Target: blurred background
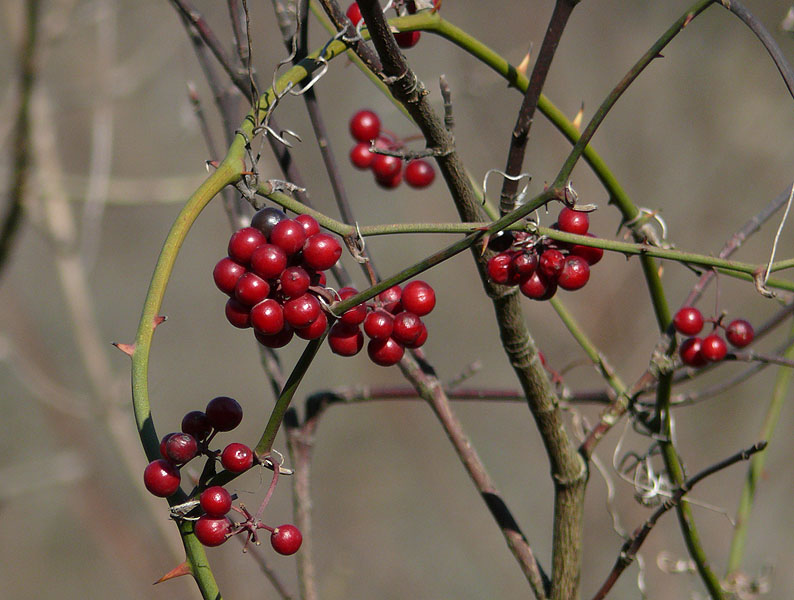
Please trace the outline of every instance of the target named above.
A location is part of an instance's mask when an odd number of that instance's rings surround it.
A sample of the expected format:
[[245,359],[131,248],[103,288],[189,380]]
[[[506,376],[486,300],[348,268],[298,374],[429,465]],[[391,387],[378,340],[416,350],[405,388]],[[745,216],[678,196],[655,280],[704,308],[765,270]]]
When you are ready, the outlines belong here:
[[[180,206],[204,177],[208,152],[186,90],[194,82],[215,138],[222,141],[221,121],[180,19],[165,0],[51,0],[41,3],[36,81],[31,109],[34,155],[20,229],[0,274],[0,522],[0,587],[3,598],[197,598],[197,589],[187,577],[152,587],[151,583],[183,559],[177,531],[168,518],[166,502],[146,495],[140,480],[145,461],[131,417],[128,358],[110,342],[132,342],[156,256]],[[429,408],[417,399],[331,407],[318,425],[312,475],[317,583],[321,598],[527,598],[527,584]],[[788,186],[794,177],[794,102],[758,40],[729,12],[714,6],[687,28],[627,91],[592,142],[636,204],[659,211],[677,248],[714,255],[737,229]],[[231,226],[218,199],[201,215],[182,249],[162,307],[169,320],[155,332],[149,379],[155,424],[161,434],[178,429],[182,415],[220,394],[236,397],[246,410],[243,424],[218,442],[257,440],[274,401],[252,335],[229,327],[223,313],[225,298],[212,284],[212,268],[225,253]],[[553,64],[544,93],[571,119],[583,103],[585,122],[629,67],[688,6],[687,2],[590,1],[576,7]],[[552,487],[546,458],[529,412],[522,402],[456,403],[459,418],[544,567],[550,564]],[[344,56],[315,86],[356,217],[362,224],[456,220],[456,213],[440,178],[428,191],[385,191],[348,163],[348,118],[361,107],[377,110],[385,126],[406,137],[416,131]],[[406,54],[441,110],[436,78],[444,72],[452,87],[458,150],[475,178],[503,167],[521,96],[493,72],[440,38],[427,34]],[[442,380],[451,380],[476,360],[482,365],[469,387],[518,388],[469,254],[462,254],[423,275],[437,290],[438,306],[428,318],[427,354]],[[645,371],[658,334],[637,261],[611,254],[595,267],[588,287],[562,299],[629,384]],[[789,393],[758,489],[743,566],[749,577],[767,577],[773,598],[794,598],[791,435],[794,419]],[[770,368],[730,392],[676,412],[678,444],[690,474],[756,442],[778,370]],[[532,44],[539,49],[554,2],[471,2],[444,0],[442,14],[517,65]],[[19,98],[19,65],[26,1],[0,2],[0,179],[5,197],[11,183],[11,135]],[[694,510],[713,568],[723,576],[746,463],[722,472],[698,486],[692,497],[711,507]],[[675,517],[667,514],[642,548],[646,595],[657,600],[705,597],[697,576],[660,569],[687,555]],[[603,383],[547,304],[524,301],[526,318],[540,349],[572,390],[602,389]],[[622,542],[607,511],[607,485],[594,470],[587,493],[582,596],[591,597],[611,568]],[[301,413],[306,395],[329,387],[402,385],[399,369],[377,367],[364,357],[340,358],[322,349],[295,399]],[[302,99],[289,97],[277,109],[278,122],[303,136],[293,154],[317,209],[338,216]],[[233,542],[207,552],[226,598],[277,598],[255,560]],[[705,294],[700,308],[761,323],[779,307],[746,284],[723,278]],[[524,168],[532,174],[531,196],[553,179],[570,146],[540,114],[534,124]],[[381,273],[390,275],[452,241],[448,235],[369,239],[368,245]],[[285,54],[269,1],[251,4],[253,61],[264,82]],[[600,206],[591,218],[592,233],[618,237],[619,215],[587,166],[581,162],[572,178],[582,200]],[[629,532],[650,515],[610,467],[622,424],[597,448],[615,489],[615,510]],[[779,29],[789,3],[748,0],[747,5],[774,35],[788,60],[794,59],[794,38]],[[667,263],[663,277],[670,306],[679,306],[696,280],[691,270]],[[744,246],[735,259],[759,264],[768,258],[779,214]],[[203,1],[196,4],[231,53],[232,39],[225,3]],[[257,506],[269,482],[252,472],[231,485],[246,505]],[[295,594],[295,558],[276,556],[265,543],[258,552]],[[289,485],[279,485],[265,518],[274,525],[292,521]],[[622,576],[610,598],[639,598],[637,563]],[[697,389],[735,374],[743,366],[730,362],[680,390]],[[757,345],[769,353],[788,336],[787,324]],[[296,340],[280,354],[288,370],[305,343]],[[783,231],[778,257],[792,257],[791,223]],[[622,447],[643,451],[649,442],[628,430]],[[324,44],[328,36],[311,22],[311,48]],[[265,177],[280,175],[267,151],[261,167]],[[599,406],[573,406],[578,415],[595,420]],[[366,283],[352,260],[344,258],[360,287]],[[540,217],[547,226],[557,211]]]

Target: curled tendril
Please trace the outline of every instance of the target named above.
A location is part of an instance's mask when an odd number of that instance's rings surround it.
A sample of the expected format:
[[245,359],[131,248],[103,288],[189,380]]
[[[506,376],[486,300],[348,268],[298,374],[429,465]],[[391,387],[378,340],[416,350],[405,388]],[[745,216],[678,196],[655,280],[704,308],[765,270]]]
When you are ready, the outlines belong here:
[[516,201],[516,206],[520,205],[520,202],[525,198],[530,181],[531,183],[532,176],[528,173],[523,173],[513,176],[499,169],[494,168],[488,170],[484,175],[482,187],[483,191],[483,200],[482,204],[484,205],[487,199],[487,185],[488,177],[493,173],[499,174],[503,177],[512,181],[519,181],[523,179],[527,179],[527,182],[517,196]]

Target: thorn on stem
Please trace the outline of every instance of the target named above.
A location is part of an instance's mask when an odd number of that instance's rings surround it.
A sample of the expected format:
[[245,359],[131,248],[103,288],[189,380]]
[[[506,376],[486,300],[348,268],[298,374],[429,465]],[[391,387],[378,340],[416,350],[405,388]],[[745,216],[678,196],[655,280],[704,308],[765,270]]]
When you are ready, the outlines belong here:
[[153,585],[178,577],[192,574],[190,566],[186,560],[171,570],[165,574],[159,579],[153,583]]
[[112,345],[126,354],[131,357],[133,356],[135,349],[135,344],[128,344],[124,343],[112,342]]

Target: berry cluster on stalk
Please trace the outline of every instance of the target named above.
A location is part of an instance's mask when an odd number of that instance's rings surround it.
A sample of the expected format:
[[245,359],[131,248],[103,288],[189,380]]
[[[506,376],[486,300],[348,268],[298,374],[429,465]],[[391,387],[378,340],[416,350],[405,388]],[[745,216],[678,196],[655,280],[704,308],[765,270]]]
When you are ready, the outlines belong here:
[[257,212],[252,219],[251,226],[240,229],[232,235],[228,245],[228,255],[216,264],[213,275],[216,286],[230,297],[226,304],[226,317],[237,329],[253,328],[256,339],[263,345],[273,348],[283,347],[290,342],[294,335],[309,340],[318,338],[324,334],[328,326],[328,320],[319,299],[321,294],[332,294],[325,289],[326,277],[324,272],[336,264],[342,253],[342,247],[335,237],[321,231],[317,221],[309,215],[300,215],[290,220],[283,211],[268,207]]
[[723,360],[727,356],[728,347],[724,338],[717,333],[718,328],[724,328],[725,336],[730,344],[736,348],[742,348],[752,343],[755,334],[752,326],[747,320],[741,319],[732,320],[726,327],[722,325],[721,319],[712,320],[714,327],[713,332],[702,338],[697,335],[702,331],[706,321],[699,309],[687,305],[677,311],[673,319],[673,325],[676,331],[688,337],[682,342],[679,348],[679,354],[683,363],[688,366],[695,367],[700,367]]
[[[174,432],[164,435],[160,443],[160,458],[149,463],[144,471],[144,484],[148,491],[157,497],[170,497],[176,493],[181,483],[180,469],[198,456],[205,456],[212,463],[204,468],[204,473],[215,473],[214,464],[218,459],[225,470],[236,475],[245,472],[258,462],[251,448],[239,442],[232,442],[222,450],[210,450],[209,445],[217,433],[234,430],[241,422],[243,415],[242,406],[232,398],[220,395],[209,402],[204,411],[194,410],[186,413],[182,420],[180,432]],[[258,519],[269,499],[267,495],[255,518],[243,506],[233,507],[233,497],[222,485],[204,486],[199,483],[198,503],[188,503],[187,513],[172,512],[173,516],[194,521],[194,533],[199,541],[206,546],[218,546],[232,536],[246,531],[249,538],[258,543],[256,533],[258,529],[265,529],[271,532],[271,544],[278,553],[288,555],[297,552],[303,540],[300,531],[293,525],[270,527]],[[245,520],[241,522],[234,522],[227,516],[233,510],[244,516]],[[279,466],[274,464],[273,488],[278,476]]]
[[[551,299],[559,288],[569,291],[581,289],[589,280],[591,267],[600,261],[603,256],[603,250],[599,248],[544,239],[539,240],[523,232],[503,232],[489,241],[489,248],[499,251],[487,263],[488,278],[496,284],[518,286],[521,293],[528,298],[541,301]],[[589,231],[589,218],[588,213],[563,207],[553,227],[564,232],[594,237]]]
[[375,149],[396,150],[404,146],[404,141],[382,130],[380,118],[374,111],[364,109],[355,113],[348,124],[351,135],[358,143],[351,149],[349,155],[352,165],[361,170],[371,170],[378,185],[387,189],[396,188],[404,180],[410,187],[421,189],[431,185],[435,177],[434,167],[427,161],[420,158],[411,160],[404,164],[403,158],[369,151],[374,143]]
[[[403,356],[406,348],[413,349],[419,348],[426,342],[428,335],[427,328],[421,318],[431,312],[435,306],[435,292],[429,284],[420,280],[413,280],[403,287],[396,285],[381,292],[372,303],[361,304],[346,311],[329,331],[328,342],[333,352],[342,356],[354,356],[364,347],[364,338],[362,329],[369,339],[367,346],[367,354],[374,363],[381,366],[390,366],[396,364]],[[342,300],[349,298],[359,292],[349,287],[340,289],[339,294]]]

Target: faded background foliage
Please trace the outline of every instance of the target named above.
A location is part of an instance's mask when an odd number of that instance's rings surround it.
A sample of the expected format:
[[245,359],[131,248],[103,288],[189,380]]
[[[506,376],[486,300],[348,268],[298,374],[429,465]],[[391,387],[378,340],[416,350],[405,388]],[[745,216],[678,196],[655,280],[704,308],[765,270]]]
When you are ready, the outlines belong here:
[[[143,455],[137,443],[129,405],[129,360],[109,343],[132,341],[156,255],[180,205],[203,176],[209,155],[187,98],[186,81],[195,82],[219,140],[219,120],[180,21],[165,0],[45,1],[39,79],[34,107],[35,173],[25,205],[25,221],[0,283],[0,586],[3,598],[197,598],[196,587],[185,578],[152,588],[151,583],[180,560],[177,531],[168,521],[165,503],[142,494]],[[416,400],[332,408],[321,420],[314,464],[315,550],[322,598],[527,598],[526,583],[429,409]],[[794,102],[756,38],[726,11],[714,6],[687,28],[629,90],[595,137],[594,144],[637,204],[660,210],[677,247],[715,255],[728,236],[792,181]],[[219,201],[203,213],[184,246],[164,302],[169,321],[156,332],[149,380],[158,431],[177,430],[182,414],[221,394],[238,398],[247,412],[243,425],[220,442],[256,440],[273,401],[251,335],[228,327],[210,272],[224,252],[230,230]],[[586,119],[635,60],[686,9],[687,2],[588,0],[576,8],[553,65],[545,93],[571,117],[584,101]],[[551,487],[546,460],[529,412],[522,403],[457,404],[464,425],[540,559],[548,566],[551,541]],[[521,96],[488,69],[438,38],[426,34],[407,55],[440,106],[436,78],[445,72],[453,89],[459,151],[475,176],[502,166]],[[347,164],[347,120],[358,107],[376,108],[387,127],[407,136],[413,128],[346,59],[338,59],[317,88],[355,212],[362,223],[451,220],[457,217],[440,180],[428,192],[382,190]],[[427,353],[443,379],[451,379],[474,360],[484,365],[470,385],[509,387],[517,385],[499,344],[492,311],[466,253],[426,274],[438,292],[438,308],[429,318]],[[610,255],[596,267],[589,287],[564,299],[627,382],[644,371],[657,334],[637,261]],[[752,576],[772,568],[773,598],[794,598],[791,435],[794,412],[787,402],[758,492],[744,566]],[[775,375],[771,369],[730,393],[676,413],[678,442],[691,473],[755,442]],[[538,48],[554,3],[443,1],[443,15],[518,64],[531,42]],[[745,469],[741,464],[699,485],[693,497],[718,508],[695,511],[713,566],[722,573],[733,528],[723,513],[735,512]],[[573,389],[598,388],[599,378],[546,304],[525,302],[527,321],[547,358]],[[594,471],[587,498],[583,597],[593,593],[612,565],[621,542],[605,509],[606,487]],[[24,2],[0,2],[0,180],[7,189],[10,127],[16,104],[16,64]],[[674,515],[668,513],[643,548],[648,597],[658,600],[704,596],[701,584],[692,574],[666,575],[656,565],[661,552],[687,557]],[[366,358],[342,359],[323,349],[302,386],[302,394],[333,386],[401,384],[399,370],[375,367]],[[301,99],[290,99],[278,111],[279,122],[304,136],[294,153],[318,208],[337,214]],[[225,597],[237,599],[276,597],[254,561],[231,543],[209,552]],[[526,161],[534,194],[554,175],[570,147],[542,117],[537,117]],[[417,236],[368,242],[382,273],[394,272],[447,243],[449,237]],[[264,80],[284,54],[269,2],[252,4],[254,61]],[[758,323],[776,309],[746,285],[722,278],[719,308]],[[599,203],[591,230],[606,236],[615,234],[620,219],[586,165],[580,164],[572,179],[583,201]],[[794,40],[778,30],[789,3],[752,0],[747,5],[773,31],[789,60],[794,59]],[[621,523],[631,530],[650,514],[614,476]],[[694,281],[691,271],[667,264],[663,274],[671,305],[679,304]],[[736,257],[761,263],[768,255],[775,226],[769,224]],[[197,3],[225,42],[232,44],[224,2]],[[258,503],[267,484],[252,473],[236,481],[233,488],[248,505]],[[274,524],[291,521],[288,484],[280,485],[266,517]],[[263,547],[261,553],[294,591],[294,562]],[[638,598],[636,564],[621,579],[611,598]],[[617,428],[598,449],[607,465],[622,428]],[[293,364],[303,344],[295,341],[282,355],[286,365]],[[739,368],[728,363],[705,380],[715,382]],[[794,249],[789,223],[780,250],[788,258]],[[625,445],[641,450],[647,441],[629,433]],[[760,345],[767,351],[783,341],[783,330]],[[701,306],[711,313],[716,295],[711,287]],[[576,410],[592,420],[599,407],[585,406]],[[327,40],[314,26],[312,48]],[[277,171],[268,156],[262,170],[273,177]]]

